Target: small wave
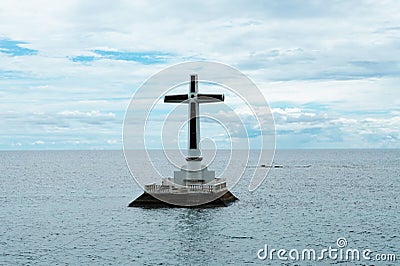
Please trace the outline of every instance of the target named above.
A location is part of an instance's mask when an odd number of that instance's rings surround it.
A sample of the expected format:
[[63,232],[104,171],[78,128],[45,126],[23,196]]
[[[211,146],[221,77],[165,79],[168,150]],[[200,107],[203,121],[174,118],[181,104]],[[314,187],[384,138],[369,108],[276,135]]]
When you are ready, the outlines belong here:
[[297,165],[294,167],[299,168],[309,168],[312,166],[310,165]]
[[310,165],[292,165],[294,166],[286,165],[268,165],[263,164],[259,165],[248,165],[245,167],[250,168],[292,168],[290,167],[299,168],[309,168],[312,166]]
[[230,236],[230,238],[239,239],[253,239],[253,237],[251,236]]

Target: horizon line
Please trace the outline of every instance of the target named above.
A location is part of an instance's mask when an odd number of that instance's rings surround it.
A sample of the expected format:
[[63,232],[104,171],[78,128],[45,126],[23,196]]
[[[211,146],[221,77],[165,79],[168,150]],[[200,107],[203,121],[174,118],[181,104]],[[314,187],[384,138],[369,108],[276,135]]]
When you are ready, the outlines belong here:
[[[10,150],[4,149],[0,149],[0,152],[17,152],[22,151],[20,152],[35,151],[120,151],[124,152],[124,149],[8,149]],[[400,150],[400,148],[276,148],[275,151],[294,150]],[[145,150],[150,151],[163,151],[163,149],[131,149],[129,150],[136,151],[141,151]],[[219,149],[217,150],[224,151],[230,151],[230,149]],[[258,151],[263,149],[249,149],[251,151]],[[236,150],[241,151],[245,151],[248,149],[235,149]],[[164,149],[171,151],[176,150],[180,150],[178,149]],[[206,151],[210,151],[210,149],[203,149]]]

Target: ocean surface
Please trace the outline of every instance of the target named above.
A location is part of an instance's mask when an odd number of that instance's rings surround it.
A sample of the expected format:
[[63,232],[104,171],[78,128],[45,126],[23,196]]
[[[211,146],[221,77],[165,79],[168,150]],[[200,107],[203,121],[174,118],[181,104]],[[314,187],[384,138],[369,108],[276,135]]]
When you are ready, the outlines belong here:
[[397,262],[357,261],[350,262],[324,258],[317,264],[324,265],[398,265],[400,260],[400,150],[286,150],[277,152],[273,163],[280,168],[272,168],[262,185],[254,192],[246,191],[251,177],[245,175],[231,191],[241,200],[225,208],[203,209],[151,209],[127,208],[128,204],[143,192],[130,175],[122,151],[0,151],[0,265],[234,265],[316,265],[316,261],[279,260],[276,256],[271,259],[260,260],[257,256],[258,251],[267,245],[271,249],[314,249],[318,252],[330,246],[337,248],[337,238],[346,238],[347,248],[370,249],[374,254],[397,254]]

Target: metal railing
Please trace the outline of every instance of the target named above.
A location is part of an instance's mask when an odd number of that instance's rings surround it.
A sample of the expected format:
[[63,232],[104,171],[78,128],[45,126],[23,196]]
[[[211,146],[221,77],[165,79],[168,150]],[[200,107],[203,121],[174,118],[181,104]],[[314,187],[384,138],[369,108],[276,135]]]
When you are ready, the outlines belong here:
[[145,190],[148,192],[172,193],[208,193],[217,192],[226,189],[226,182],[222,182],[222,183],[207,185],[191,185],[183,186],[165,185],[161,185],[153,184],[145,185]]

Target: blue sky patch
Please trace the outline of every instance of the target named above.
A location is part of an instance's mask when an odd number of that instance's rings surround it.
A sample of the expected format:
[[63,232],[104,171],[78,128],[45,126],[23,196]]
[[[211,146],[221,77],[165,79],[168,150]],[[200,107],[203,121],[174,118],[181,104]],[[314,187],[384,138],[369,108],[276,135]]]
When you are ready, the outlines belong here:
[[28,44],[25,42],[17,41],[6,39],[1,39],[0,42],[0,53],[9,54],[7,55],[16,56],[35,55],[39,51],[19,46],[22,44]]
[[276,101],[274,102],[270,102],[269,104],[270,108],[300,108],[306,110],[329,110],[330,108],[329,104],[313,102],[308,102],[301,104],[293,102],[283,101]]
[[106,59],[116,60],[129,61],[134,61],[146,65],[161,63],[164,63],[169,58],[173,56],[172,54],[155,51],[145,52],[140,52],[118,51],[95,50],[91,51],[97,55],[93,56],[78,56],[70,58],[74,62],[81,62],[85,63],[95,61],[93,60]]
[[73,57],[70,59],[74,62],[81,62],[85,63],[94,61],[95,59],[95,57],[93,56],[75,56],[77,57]]
[[4,80],[7,79],[14,79],[19,80],[17,79],[22,79],[24,78],[24,74],[23,73],[19,71],[5,70],[0,70],[0,79]]

